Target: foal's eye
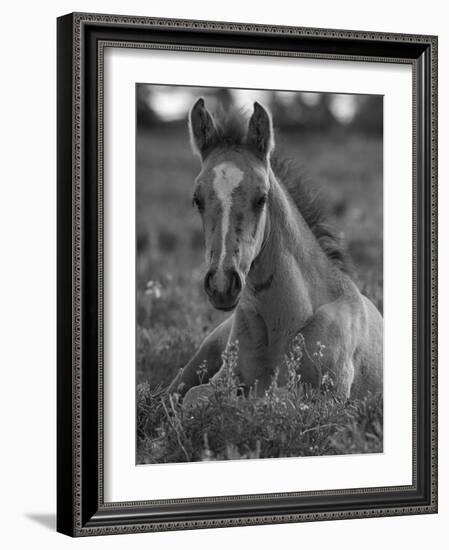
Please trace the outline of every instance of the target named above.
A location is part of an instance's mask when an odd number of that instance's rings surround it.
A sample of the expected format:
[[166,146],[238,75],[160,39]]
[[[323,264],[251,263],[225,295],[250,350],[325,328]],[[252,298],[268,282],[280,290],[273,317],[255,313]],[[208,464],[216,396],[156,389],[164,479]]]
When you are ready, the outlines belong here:
[[256,209],[262,209],[263,207],[266,203],[267,199],[267,195],[265,194],[263,194],[255,200],[254,205]]

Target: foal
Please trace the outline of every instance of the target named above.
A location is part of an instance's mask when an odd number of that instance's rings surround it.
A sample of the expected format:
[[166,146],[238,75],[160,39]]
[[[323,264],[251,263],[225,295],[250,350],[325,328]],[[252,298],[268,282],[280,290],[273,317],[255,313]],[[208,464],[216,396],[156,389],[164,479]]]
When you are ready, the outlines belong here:
[[[344,396],[355,398],[382,391],[382,373],[383,321],[380,313],[369,299],[363,295],[345,271],[341,252],[332,235],[325,227],[300,183],[273,156],[274,139],[270,115],[258,102],[254,103],[254,111],[247,125],[234,117],[214,120],[201,97],[193,106],[189,120],[192,145],[202,162],[202,169],[196,180],[193,200],[203,221],[207,272],[203,284],[210,302],[215,308],[233,313],[206,338],[197,352],[169,386],[168,392],[177,392],[191,400],[208,394],[209,384],[199,386],[198,367],[204,363],[208,373],[201,372],[201,382],[225,374],[221,355],[229,342],[239,341],[239,353],[236,373],[243,386],[254,387],[262,395],[269,386],[277,369],[279,385],[286,384],[287,374],[282,362],[293,339],[300,333],[304,351],[299,370],[303,382],[319,386],[325,373],[332,378],[335,389]],[[319,361],[314,353],[320,347]]]

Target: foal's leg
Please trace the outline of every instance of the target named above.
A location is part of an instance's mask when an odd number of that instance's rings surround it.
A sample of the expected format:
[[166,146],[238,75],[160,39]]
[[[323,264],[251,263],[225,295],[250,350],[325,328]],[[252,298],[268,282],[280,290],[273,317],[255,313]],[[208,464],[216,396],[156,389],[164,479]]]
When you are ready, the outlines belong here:
[[[198,350],[185,367],[180,370],[175,378],[169,386],[167,391],[170,393],[179,393],[182,397],[192,387],[206,382],[219,370],[222,363],[221,354],[225,350],[229,337],[232,325],[233,317],[231,316],[211,332],[205,339]],[[203,363],[205,368],[198,375],[198,370]]]
[[321,306],[306,326],[300,331],[304,339],[304,352],[301,362],[300,370],[303,381],[317,387],[321,384],[322,376],[327,373],[331,377],[336,391],[342,395],[349,397],[354,377],[354,369],[353,356],[360,325],[363,321],[360,314],[360,297],[349,297],[343,296],[331,303]]

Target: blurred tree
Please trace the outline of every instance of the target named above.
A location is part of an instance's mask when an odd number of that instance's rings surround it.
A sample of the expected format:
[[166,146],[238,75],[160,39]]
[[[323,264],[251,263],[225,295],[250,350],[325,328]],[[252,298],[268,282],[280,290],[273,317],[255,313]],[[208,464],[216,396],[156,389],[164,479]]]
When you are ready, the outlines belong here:
[[160,122],[160,119],[155,111],[151,107],[152,103],[151,98],[152,94],[151,87],[146,85],[138,85],[136,94],[137,112],[137,128],[146,128],[154,125]]
[[383,126],[383,96],[377,95],[362,95],[358,97],[358,108],[351,124],[353,128],[365,133],[382,134]]
[[334,116],[331,109],[332,94],[281,92],[276,92],[272,97],[272,103],[271,107],[274,118],[278,127],[288,130],[300,129],[307,130],[330,129],[338,125],[338,121]]
[[214,97],[216,104],[221,106],[224,111],[228,111],[231,107],[233,102],[233,98],[231,92],[229,88],[220,88],[215,92]]
[[306,113],[308,115],[305,122],[308,127],[315,129],[330,129],[338,125],[338,123],[331,110],[331,106],[332,94],[325,93],[321,94],[318,94],[319,98],[317,104],[310,106]]
[[[341,94],[306,92],[278,91],[264,91],[262,101],[271,111],[276,127],[285,130],[310,130],[329,131],[343,127],[365,133],[381,134],[383,126],[383,97],[374,95],[350,95],[343,98]],[[218,108],[228,111],[244,91],[240,90],[237,98],[236,92],[228,88],[206,88],[139,85],[137,89],[137,121],[139,128],[147,128],[163,124],[175,127],[185,123],[188,111],[195,98],[201,95],[206,97],[209,107],[212,111]],[[254,91],[250,90],[247,95],[249,105],[254,99]],[[167,108],[172,108],[173,116],[167,117]]]

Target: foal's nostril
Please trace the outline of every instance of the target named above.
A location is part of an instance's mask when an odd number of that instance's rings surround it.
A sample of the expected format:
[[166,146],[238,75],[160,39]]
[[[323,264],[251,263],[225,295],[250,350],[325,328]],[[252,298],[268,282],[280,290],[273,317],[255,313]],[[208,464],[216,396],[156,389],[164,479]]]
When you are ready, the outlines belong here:
[[205,290],[208,295],[211,295],[212,291],[211,284],[212,279],[214,274],[210,271],[209,270],[206,274],[204,281],[204,286]]
[[230,292],[231,296],[237,296],[240,292],[242,288],[241,278],[237,272],[238,271],[232,271],[230,277]]
[[215,270],[209,270],[206,274],[204,280],[204,289],[214,305],[220,309],[227,307],[234,306],[242,290],[242,282],[237,270],[231,269],[224,272],[218,272]]

